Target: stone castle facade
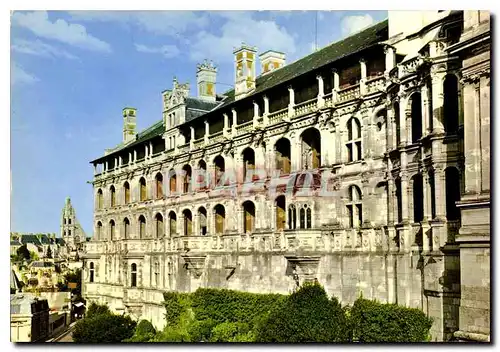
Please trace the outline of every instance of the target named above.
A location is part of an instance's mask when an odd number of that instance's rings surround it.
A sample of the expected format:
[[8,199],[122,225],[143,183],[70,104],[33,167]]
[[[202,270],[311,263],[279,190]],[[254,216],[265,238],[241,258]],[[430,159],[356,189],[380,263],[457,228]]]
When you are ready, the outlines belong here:
[[[218,96],[216,89],[217,68],[207,62],[197,66],[197,97],[189,96],[190,86],[174,80],[172,89],[163,92],[163,119],[140,134],[135,132],[137,112],[133,107],[123,109],[123,143],[94,161],[95,227],[93,240],[85,244],[83,293],[86,298],[107,303],[111,309],[152,321],[158,327],[164,326],[163,291],[193,291],[200,287],[216,287],[259,292],[290,292],[303,282],[317,279],[329,293],[338,297],[344,304],[351,303],[359,296],[419,308],[434,318],[431,338],[436,341],[452,339],[484,340],[489,338],[489,223],[490,14],[484,11],[455,11],[389,12],[389,19],[287,65],[284,54],[270,50],[257,57],[256,49],[246,44],[235,50],[235,89]],[[261,74],[255,75],[260,60]]]

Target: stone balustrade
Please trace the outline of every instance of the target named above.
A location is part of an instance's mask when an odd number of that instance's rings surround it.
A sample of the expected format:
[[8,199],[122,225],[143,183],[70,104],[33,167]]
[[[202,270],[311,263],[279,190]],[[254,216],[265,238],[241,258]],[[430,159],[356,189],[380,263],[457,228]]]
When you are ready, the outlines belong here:
[[288,108],[288,107],[269,114],[268,118],[270,126],[271,125],[276,124],[282,121],[288,114]]
[[317,110],[317,99],[316,97],[314,98],[295,105],[295,118],[312,112]]
[[249,121],[244,123],[243,123],[236,126],[236,131],[238,135],[248,133],[252,130],[253,126],[253,121]]
[[378,76],[380,77],[375,77],[368,80],[367,79],[366,86],[366,94],[370,94],[380,92],[384,90],[385,86],[386,80],[384,76]]
[[353,100],[360,97],[360,86],[361,85],[358,84],[345,88],[338,91],[338,102],[341,103]]

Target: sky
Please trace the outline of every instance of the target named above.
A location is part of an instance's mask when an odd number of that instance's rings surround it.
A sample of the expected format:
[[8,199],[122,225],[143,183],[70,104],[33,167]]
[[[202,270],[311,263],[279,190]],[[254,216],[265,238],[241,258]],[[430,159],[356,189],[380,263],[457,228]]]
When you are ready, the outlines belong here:
[[11,17],[11,232],[54,232],[59,234],[61,213],[66,197],[70,197],[80,223],[89,237],[92,233],[93,205],[92,185],[87,183],[93,179],[93,168],[90,161],[104,154],[104,150],[120,144],[122,137],[122,109],[127,106],[137,107],[137,131],[141,130],[160,120],[162,115],[161,91],[171,88],[174,75],[180,83],[190,82],[192,95],[196,95],[196,64],[208,58],[218,67],[216,92],[221,93],[230,89],[234,81],[233,49],[243,43],[257,47],[258,53],[273,49],[285,53],[288,64],[314,51],[386,18],[387,11],[220,11],[203,12],[183,11],[145,11],[141,12],[109,11],[15,11]]

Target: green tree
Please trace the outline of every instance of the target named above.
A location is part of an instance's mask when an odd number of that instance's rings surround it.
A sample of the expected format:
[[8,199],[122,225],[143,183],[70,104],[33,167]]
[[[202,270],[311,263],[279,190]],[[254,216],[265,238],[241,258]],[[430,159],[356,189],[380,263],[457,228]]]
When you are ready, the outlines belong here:
[[92,302],[88,308],[86,312],[86,318],[90,318],[94,317],[98,315],[107,314],[111,314],[110,310],[109,310],[108,306],[104,305],[101,305],[94,302]]
[[47,258],[51,259],[52,257],[52,251],[50,245],[47,250],[46,257]]
[[130,338],[133,336],[136,324],[129,316],[121,316],[109,313],[101,313],[86,318],[77,322],[73,331],[72,336],[75,343],[118,343]]
[[347,342],[349,338],[349,333],[347,327],[347,320],[344,311],[336,298],[329,299],[323,287],[318,283],[306,284],[289,296],[280,304],[271,311],[268,316],[261,320],[257,326],[256,333],[256,342],[263,342],[299,343],[308,342]]
[[74,295],[80,296],[81,294],[81,282],[82,274],[81,269],[77,269],[73,272],[70,272],[65,274],[64,278],[66,282],[66,284],[71,283],[76,283],[76,288],[72,288],[71,291]]
[[23,260],[30,261],[31,259],[31,252],[28,250],[26,245],[24,243],[23,245],[19,247],[16,251],[17,257],[17,259],[22,261]]
[[137,326],[134,335],[130,338],[123,341],[124,342],[148,342],[154,339],[156,334],[156,330],[153,325],[149,321],[145,320],[141,320]]

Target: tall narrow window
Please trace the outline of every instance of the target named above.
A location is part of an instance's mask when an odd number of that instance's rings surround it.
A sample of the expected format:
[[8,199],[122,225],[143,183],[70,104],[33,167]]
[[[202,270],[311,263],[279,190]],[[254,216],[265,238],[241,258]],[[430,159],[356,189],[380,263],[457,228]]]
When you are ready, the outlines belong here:
[[429,172],[429,183],[431,195],[431,214],[433,220],[436,216],[436,197],[435,186],[434,171],[432,170],[430,171]]
[[347,125],[348,135],[347,148],[348,162],[358,161],[362,159],[361,136],[361,126],[359,121],[356,117],[351,117],[348,121]]
[[361,226],[363,220],[362,217],[362,195],[360,190],[357,186],[353,185],[349,187],[349,202],[347,206],[349,217],[349,228],[357,228]]
[[110,188],[110,206],[112,207],[116,206],[116,195],[115,188],[116,187],[112,186]]
[[139,234],[141,239],[146,238],[146,220],[144,216],[142,214],[139,218]]
[[246,148],[243,152],[242,154],[243,160],[243,182],[249,182],[253,180],[251,179],[247,179],[248,174],[253,174],[253,170],[255,169],[255,154],[254,150],[250,148]]
[[302,147],[301,156],[303,169],[315,169],[320,167],[321,159],[321,137],[320,133],[317,129],[313,128],[309,128],[301,134]]
[[445,125],[445,129],[446,133],[450,134],[454,134],[458,131],[459,123],[459,98],[458,81],[456,76],[452,74],[448,74],[445,78],[444,83],[443,117]]
[[147,193],[146,182],[144,178],[141,178],[139,182],[140,186],[140,201],[144,201],[147,200]]
[[291,171],[291,148],[290,141],[285,138],[281,138],[276,142],[275,147],[276,168],[281,171],[282,174],[289,174]]
[[255,220],[255,206],[252,201],[247,201],[243,203],[244,219],[244,233],[254,232]]
[[94,282],[94,275],[95,275],[94,271],[95,271],[94,267],[94,263],[92,262],[90,262],[89,267],[89,282],[92,283]]
[[310,207],[307,207],[306,212],[306,228],[312,228],[312,212]]
[[423,179],[421,174],[417,174],[412,178],[413,182],[413,198],[414,218],[414,222],[422,222],[424,214],[423,205]]
[[299,211],[300,224],[300,228],[303,229],[305,228],[305,210],[302,206]]
[[398,147],[401,142],[401,138],[400,121],[400,106],[398,102],[395,102],[394,105],[394,116],[396,139],[396,148]]
[[187,193],[191,191],[191,184],[192,170],[190,165],[185,165],[182,170],[183,170],[183,193]]
[[132,265],[131,263],[131,287],[137,287],[137,266],[134,262]]
[[159,267],[159,263],[156,261],[155,260],[154,267],[154,271],[153,269],[154,275],[154,284],[155,286],[159,286],[160,282],[159,274],[160,276]]
[[207,168],[206,163],[204,160],[200,160],[198,164],[199,173],[197,183],[200,188],[200,190],[202,189],[206,189],[208,185],[207,184],[207,179],[208,179],[206,174]]
[[285,196],[283,195],[276,197],[276,229],[277,231],[281,231],[285,229],[286,217],[286,206],[285,201],[286,203]]
[[412,143],[416,143],[422,136],[422,110],[421,97],[420,93],[414,93],[411,97],[411,119]]
[[225,162],[223,157],[219,155],[220,156],[215,157],[214,161],[215,171],[215,185],[218,186],[221,181],[222,178],[225,171]]
[[156,229],[156,237],[159,238],[163,237],[164,233],[164,229],[163,218],[161,214],[159,213],[157,213],[155,217]]
[[99,222],[97,222],[96,231],[97,239],[99,240],[103,239],[101,238],[102,234],[102,224],[99,220]]
[[397,222],[400,223],[403,221],[402,210],[402,188],[401,179],[399,178],[398,177],[395,181],[396,190],[397,210]]
[[215,230],[216,234],[222,234],[224,233],[225,217],[225,210],[223,206],[219,204],[217,205],[216,205],[214,209],[215,215]]
[[169,214],[169,225],[170,237],[177,236],[177,224],[176,213],[172,211]]
[[296,229],[296,218],[297,214],[296,213],[296,209],[295,205],[291,204],[288,209],[288,221],[289,229]]
[[97,207],[98,209],[102,209],[103,207],[103,194],[102,189],[99,189],[97,192]]
[[186,209],[183,211],[184,229],[184,236],[191,236],[192,234],[192,215],[190,210]]
[[198,210],[199,231],[199,234],[203,236],[205,236],[207,233],[207,212],[205,208],[204,207],[200,207]]
[[163,198],[163,177],[161,173],[158,173],[155,177],[156,198],[159,199]]
[[130,234],[130,222],[128,218],[125,218],[123,223],[124,229],[124,237],[125,239],[129,238]]
[[110,240],[114,240],[115,238],[115,224],[114,220],[112,220],[109,222],[110,230]]
[[130,186],[128,182],[125,182],[124,187],[124,202],[125,204],[129,204],[131,200],[130,197]]
[[170,174],[169,187],[169,191],[171,196],[177,192],[177,179],[176,175],[175,170],[171,170],[169,174]]

